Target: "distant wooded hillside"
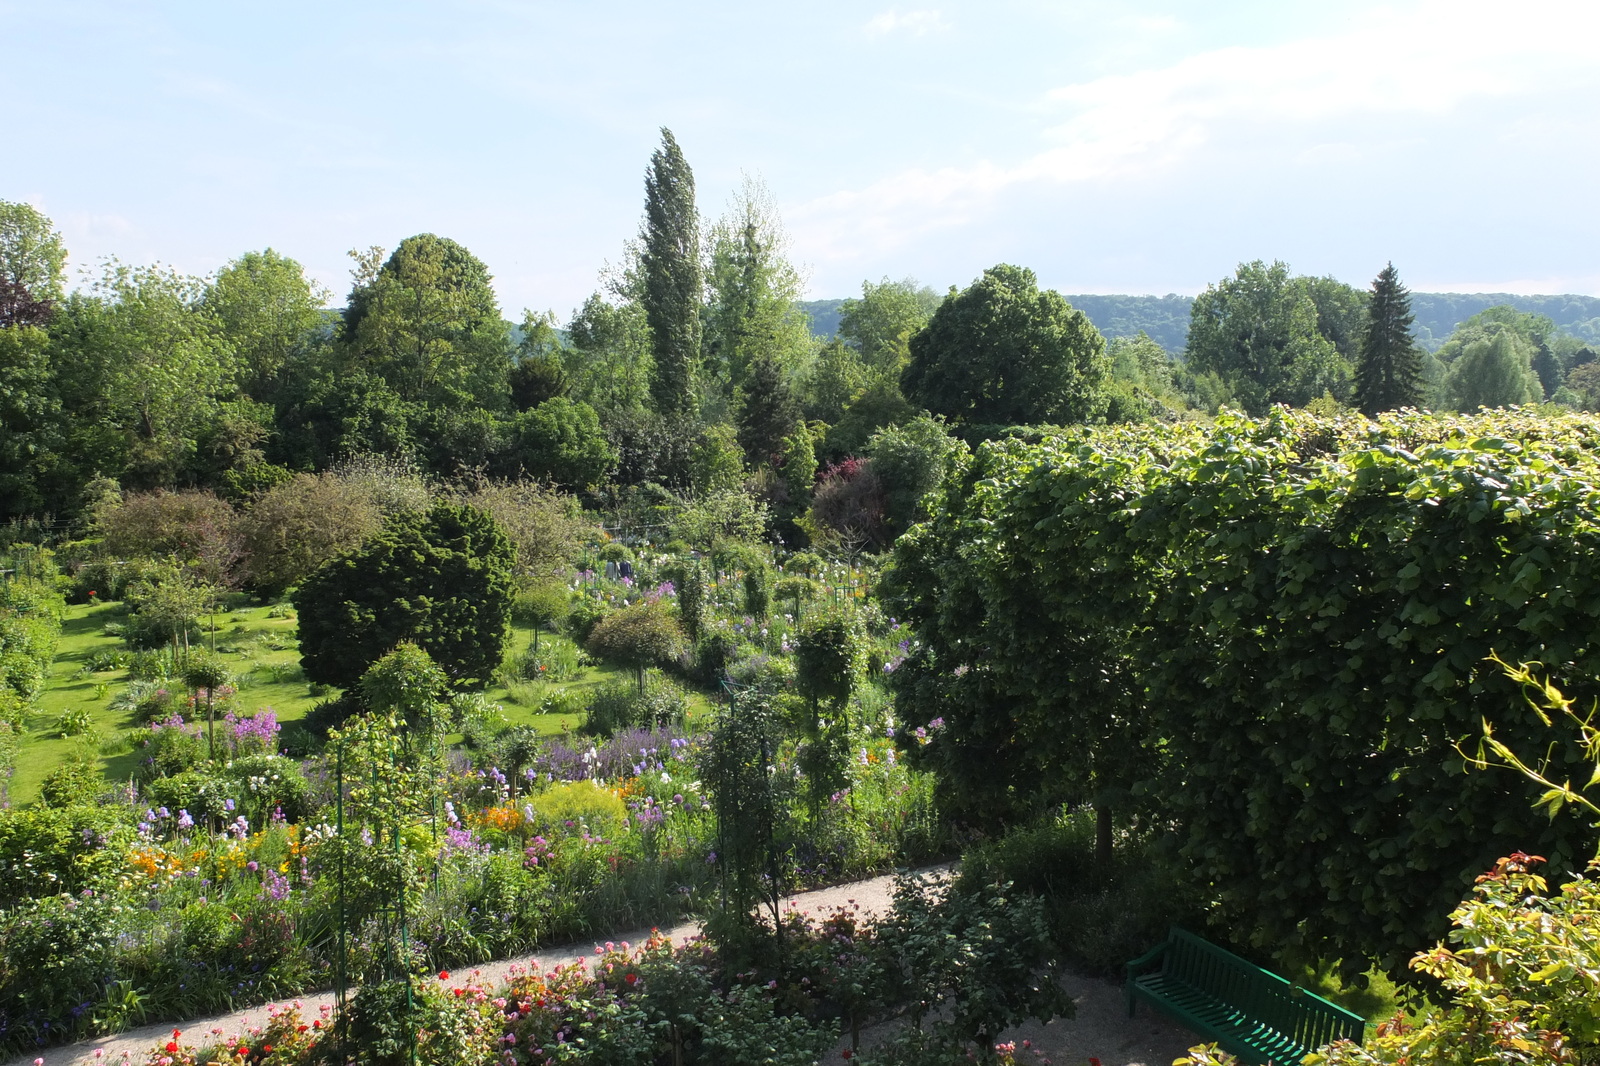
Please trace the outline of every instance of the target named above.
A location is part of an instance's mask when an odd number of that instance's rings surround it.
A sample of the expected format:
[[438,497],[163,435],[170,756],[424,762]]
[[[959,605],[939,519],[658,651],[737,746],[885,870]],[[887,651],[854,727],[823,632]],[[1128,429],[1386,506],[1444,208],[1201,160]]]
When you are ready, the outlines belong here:
[[831,339],[837,333],[840,319],[840,310],[845,299],[827,299],[799,303],[799,308],[810,317],[810,329],[812,334],[825,339]]
[[[1590,343],[1600,343],[1600,297],[1576,295],[1541,295],[1429,293],[1413,292],[1414,336],[1429,351],[1437,351],[1459,323],[1492,306],[1503,305],[1549,317],[1560,330]],[[1167,296],[1070,294],[1065,297],[1074,308],[1081,309],[1106,337],[1134,336],[1142,330],[1169,352],[1180,353],[1186,344],[1192,298],[1173,294]],[[801,303],[800,307],[811,317],[811,333],[829,339],[837,332],[842,298]]]
[[[1453,294],[1413,292],[1411,297],[1415,337],[1428,351],[1438,350],[1460,322],[1490,307],[1502,305],[1550,317],[1558,328],[1587,342],[1600,342],[1600,298],[1574,295]],[[1066,295],[1070,304],[1083,311],[1103,334],[1109,337],[1136,335],[1141,329],[1170,352],[1181,352],[1186,341],[1190,317],[1191,298],[1180,296],[1085,295]]]

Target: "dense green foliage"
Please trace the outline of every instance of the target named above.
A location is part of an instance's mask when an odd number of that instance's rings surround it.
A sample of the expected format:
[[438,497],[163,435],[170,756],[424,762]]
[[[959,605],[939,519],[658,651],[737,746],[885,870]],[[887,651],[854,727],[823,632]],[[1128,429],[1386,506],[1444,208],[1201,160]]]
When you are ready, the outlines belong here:
[[[1411,293],[1418,343],[1427,350],[1436,350],[1463,321],[1493,306],[1509,306],[1523,312],[1547,316],[1557,327],[1590,344],[1600,343],[1600,297],[1573,295],[1462,294]],[[1107,338],[1130,337],[1144,331],[1169,352],[1183,351],[1190,323],[1191,298],[1177,295],[1156,296],[1067,294],[1067,301],[1086,314]],[[840,301],[815,301],[807,306],[817,323],[826,323]]]
[[1410,309],[1410,296],[1391,263],[1375,278],[1368,304],[1368,321],[1356,373],[1354,404],[1371,418],[1386,410],[1419,406],[1423,393],[1420,354],[1409,330],[1414,319]]
[[699,243],[700,220],[695,205],[693,174],[670,131],[663,127],[661,146],[652,156],[645,183],[646,203],[640,238],[641,301],[650,332],[654,365],[650,381],[650,394],[657,410],[663,414],[693,415],[697,404],[694,375],[701,342],[700,308],[702,277]]
[[1040,291],[1032,271],[1002,264],[988,270],[966,290],[946,300],[910,342],[911,359],[900,380],[907,398],[955,421],[980,424],[1055,423],[1094,421],[1104,409],[1104,341],[1085,317],[1053,291]]
[[458,687],[486,680],[498,665],[512,603],[512,569],[515,557],[511,542],[490,516],[472,507],[437,503],[426,511],[392,516],[376,535],[357,550],[329,561],[308,577],[293,597],[299,615],[304,669],[309,679],[349,689],[381,657],[402,641],[411,641],[427,651]]
[[1234,276],[1210,286],[1194,301],[1185,352],[1190,371],[1218,375],[1247,412],[1260,415],[1272,404],[1284,403],[1301,406],[1329,391],[1337,397],[1346,394],[1351,368],[1335,342],[1320,330],[1317,280],[1291,276],[1284,262],[1240,264]]
[[1259,423],[1224,417],[1214,429],[1112,430],[1038,444],[989,444],[945,488],[931,521],[900,540],[889,585],[891,610],[915,626],[921,642],[896,672],[901,713],[934,720],[906,741],[908,754],[937,769],[957,807],[985,822],[1007,821],[1066,799],[1148,810],[1177,823],[1194,876],[1217,887],[1217,919],[1277,947],[1300,943],[1327,954],[1398,961],[1431,936],[1470,874],[1520,846],[1576,861],[1588,835],[1568,822],[1546,823],[1527,809],[1516,781],[1462,773],[1456,742],[1489,713],[1519,739],[1538,722],[1500,714],[1514,692],[1483,660],[1491,653],[1548,663],[1589,686],[1600,673],[1594,631],[1596,554],[1594,428],[1588,421],[1500,418],[1325,422],[1281,413]]

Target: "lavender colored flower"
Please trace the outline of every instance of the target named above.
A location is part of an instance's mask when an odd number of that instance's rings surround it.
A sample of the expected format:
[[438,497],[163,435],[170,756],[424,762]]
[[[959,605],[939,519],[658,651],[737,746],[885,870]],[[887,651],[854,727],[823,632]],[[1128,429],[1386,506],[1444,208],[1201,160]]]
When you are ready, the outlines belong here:
[[467,828],[451,827],[446,830],[444,847],[447,852],[456,852],[472,854],[487,854],[491,847],[485,842],[479,841],[473,831]]

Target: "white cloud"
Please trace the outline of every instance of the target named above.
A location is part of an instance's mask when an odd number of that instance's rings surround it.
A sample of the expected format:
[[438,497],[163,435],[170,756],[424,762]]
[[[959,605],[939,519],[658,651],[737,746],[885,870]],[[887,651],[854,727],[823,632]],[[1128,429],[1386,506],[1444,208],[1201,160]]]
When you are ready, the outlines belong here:
[[868,36],[876,37],[898,32],[908,33],[914,36],[922,36],[932,32],[948,29],[949,25],[938,10],[921,9],[901,12],[897,9],[891,9],[867,21],[864,28]]
[[[1057,119],[1037,132],[1044,147],[1016,161],[986,159],[961,167],[910,170],[814,200],[796,212],[812,235],[806,251],[820,260],[852,257],[854,248],[892,248],[930,230],[960,225],[986,214],[1010,189],[1032,183],[1059,185],[1153,177],[1174,171],[1205,149],[1227,152],[1243,146],[1289,161],[1360,157],[1363,145],[1348,142],[1363,118],[1396,118],[1423,128],[1429,120],[1486,100],[1558,95],[1589,97],[1596,79],[1590,62],[1592,43],[1600,33],[1600,5],[1562,0],[1525,4],[1514,13],[1489,0],[1424,0],[1406,8],[1371,11],[1341,32],[1253,47],[1229,47],[1192,55],[1164,67],[1112,75],[1058,88],[1045,95],[1042,112]],[[911,17],[890,12],[868,24],[887,32]]]

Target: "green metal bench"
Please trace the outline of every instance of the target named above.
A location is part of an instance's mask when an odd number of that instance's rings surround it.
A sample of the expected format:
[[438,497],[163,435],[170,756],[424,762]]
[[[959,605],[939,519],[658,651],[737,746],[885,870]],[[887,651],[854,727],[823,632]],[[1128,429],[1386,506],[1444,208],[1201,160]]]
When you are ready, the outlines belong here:
[[1126,998],[1130,1018],[1139,1000],[1144,1000],[1253,1066],[1297,1066],[1306,1055],[1326,1044],[1345,1038],[1361,1044],[1365,1023],[1362,1018],[1184,930],[1173,927],[1166,941],[1145,955],[1127,964]]

